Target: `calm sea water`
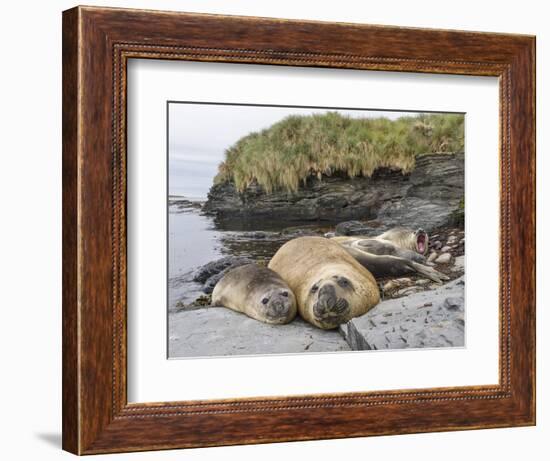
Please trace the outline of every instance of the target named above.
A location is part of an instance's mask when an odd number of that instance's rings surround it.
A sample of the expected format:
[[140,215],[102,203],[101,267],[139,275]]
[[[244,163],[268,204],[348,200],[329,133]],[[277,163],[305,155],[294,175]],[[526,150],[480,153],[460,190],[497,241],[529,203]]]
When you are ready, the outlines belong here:
[[169,278],[180,276],[192,269],[224,256],[220,245],[221,234],[215,227],[211,218],[200,214],[197,210],[189,208],[182,212],[173,210],[174,207],[170,207],[168,222],[169,234],[168,260]]
[[307,229],[321,233],[333,230],[335,223],[321,222],[286,222],[279,220],[257,219],[241,219],[217,221],[212,217],[202,214],[196,202],[178,203],[170,200],[168,217],[168,263],[169,285],[169,308],[173,309],[178,302],[189,303],[202,294],[200,285],[192,281],[192,274],[200,267],[210,262],[226,256],[245,256],[255,260],[269,260],[282,244],[292,237],[291,232],[297,229]]

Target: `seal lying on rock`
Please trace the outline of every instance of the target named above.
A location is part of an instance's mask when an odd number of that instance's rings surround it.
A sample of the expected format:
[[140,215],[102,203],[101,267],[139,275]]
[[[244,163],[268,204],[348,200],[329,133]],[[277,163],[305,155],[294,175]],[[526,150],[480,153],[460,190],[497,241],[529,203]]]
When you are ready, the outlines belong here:
[[243,313],[252,318],[270,324],[284,324],[293,320],[297,312],[296,299],[291,289],[279,275],[270,269],[253,264],[247,264],[229,270],[216,285],[212,293],[212,305],[226,307],[235,311]]
[[378,303],[380,298],[377,284],[372,274],[354,259],[344,248],[333,241],[322,237],[299,237],[284,244],[271,259],[268,267],[278,273],[288,284],[296,296],[298,311],[303,319],[322,329],[332,329],[356,316],[362,315]]
[[428,234],[421,229],[415,231],[402,228],[394,228],[376,237],[351,236],[335,237],[330,239],[337,242],[376,277],[399,276],[417,272],[439,283],[450,278],[425,264],[426,260],[424,256],[428,248]]

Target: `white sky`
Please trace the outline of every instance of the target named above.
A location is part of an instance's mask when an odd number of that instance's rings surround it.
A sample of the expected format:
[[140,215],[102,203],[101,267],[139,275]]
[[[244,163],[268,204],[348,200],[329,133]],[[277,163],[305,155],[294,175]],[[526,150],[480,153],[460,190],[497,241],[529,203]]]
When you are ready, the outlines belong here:
[[224,151],[245,135],[268,127],[291,114],[298,115],[320,114],[332,111],[358,118],[370,118],[383,116],[391,119],[419,114],[415,112],[394,112],[384,111],[323,109],[226,105],[220,105],[193,103],[170,103],[168,116],[169,132],[169,194],[204,199],[211,185],[219,164],[224,158]]

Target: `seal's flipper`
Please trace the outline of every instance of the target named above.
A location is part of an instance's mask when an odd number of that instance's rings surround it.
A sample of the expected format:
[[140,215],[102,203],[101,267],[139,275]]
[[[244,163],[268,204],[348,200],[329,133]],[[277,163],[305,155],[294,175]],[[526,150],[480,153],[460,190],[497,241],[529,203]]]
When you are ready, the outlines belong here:
[[379,240],[373,239],[358,239],[351,243],[351,245],[359,250],[367,252],[371,254],[378,255],[395,255],[397,250],[397,246],[390,242],[384,242]]
[[411,261],[402,258],[389,255],[375,255],[343,244],[342,247],[372,274],[375,278],[380,277],[394,276],[396,277],[416,272],[415,268],[411,265]]
[[418,273],[440,284],[445,280],[450,280],[447,276],[430,267],[401,257],[388,255],[377,255],[366,252],[349,245],[342,245],[342,247],[362,265],[371,272],[375,278],[393,276],[397,277],[413,273]]
[[395,256],[402,257],[402,258],[407,259],[413,262],[423,264],[426,262],[426,258],[423,255],[411,250],[405,249],[397,248],[395,254]]
[[360,239],[338,242],[343,245],[347,245],[360,251],[366,252],[370,254],[382,256],[386,255],[389,256],[395,256],[419,263],[425,263],[426,259],[423,255],[415,251],[406,248],[402,248],[392,242],[368,238]]
[[411,264],[415,269],[415,271],[438,283],[443,283],[443,281],[449,280],[449,277],[442,273],[437,271],[431,267],[422,264],[411,262]]

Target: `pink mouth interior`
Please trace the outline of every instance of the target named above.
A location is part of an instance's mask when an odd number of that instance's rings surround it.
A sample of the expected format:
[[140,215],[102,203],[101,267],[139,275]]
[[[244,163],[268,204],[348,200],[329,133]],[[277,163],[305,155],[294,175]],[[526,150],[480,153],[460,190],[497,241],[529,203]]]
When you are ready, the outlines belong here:
[[419,253],[423,254],[425,250],[425,236],[424,234],[420,234],[417,238],[417,248]]

